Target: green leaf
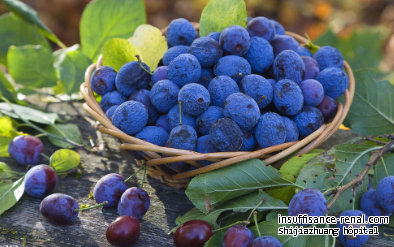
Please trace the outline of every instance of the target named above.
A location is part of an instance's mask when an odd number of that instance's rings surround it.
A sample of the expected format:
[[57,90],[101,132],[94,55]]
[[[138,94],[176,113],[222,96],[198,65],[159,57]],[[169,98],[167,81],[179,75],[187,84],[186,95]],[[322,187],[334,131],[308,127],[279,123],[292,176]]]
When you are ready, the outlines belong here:
[[24,192],[24,177],[23,177],[18,180],[14,182],[10,183],[4,183],[0,184],[0,215],[2,215],[5,211],[9,209],[17,203],[22,196]]
[[4,103],[0,103],[0,112],[13,118],[14,118],[18,119],[19,117],[10,111],[14,110],[18,115],[27,120],[42,124],[52,124],[56,122],[54,121],[60,121],[58,114],[54,113],[45,113],[43,112],[29,107],[12,104],[12,109],[8,103],[2,102]]
[[67,51],[63,53],[59,56],[59,61],[55,65],[59,73],[60,80],[65,89],[66,93],[69,95],[79,92],[80,85],[84,82],[84,78],[85,72],[88,66],[92,63],[90,59],[79,50],[70,50],[72,51]]
[[38,17],[37,12],[32,8],[26,4],[18,0],[2,0],[7,9],[11,11],[19,17],[32,24],[38,26],[39,30],[49,39],[55,43],[62,47],[66,47],[65,46],[48,27],[44,25]]
[[299,156],[297,156],[293,157],[283,164],[279,171],[282,173],[282,177],[287,180],[293,182],[295,182],[298,175],[305,164],[310,160],[318,155],[320,153],[314,153],[308,154],[310,153]]
[[378,72],[371,69],[362,69],[364,70],[359,70],[354,73],[356,84],[355,92],[353,102],[343,124],[356,132],[363,135],[380,135],[394,132],[394,105],[391,101],[394,94],[394,86],[387,81],[377,81]]
[[17,17],[13,14],[5,14],[0,17],[0,37],[4,37],[0,41],[0,64],[7,65],[7,54],[8,50],[11,45],[18,46],[29,45],[27,44],[36,45],[40,45],[46,48],[51,49],[47,41],[37,29],[32,25],[24,21]]
[[[381,160],[378,161],[376,167],[375,172],[373,178],[373,182],[376,189],[377,184],[380,180],[389,175],[389,176],[393,176],[394,174],[394,154],[392,153],[386,153],[383,158],[384,158],[384,163],[386,167],[386,168],[384,166]],[[387,172],[386,174],[386,170],[387,169]]]
[[[65,137],[75,142],[76,143],[81,143],[82,141],[82,137],[77,125],[73,124],[57,124],[53,125],[49,125],[44,129],[48,132],[52,134],[61,138]],[[47,137],[53,145],[63,148],[72,148],[75,146],[71,144],[51,137]]]
[[10,177],[15,174],[14,173],[10,167],[6,164],[4,162],[0,162],[0,178],[6,177]]
[[211,225],[213,225],[216,221],[219,216],[223,211],[219,210],[217,210],[210,212],[206,214],[202,212],[199,209],[195,208],[191,209],[193,210],[188,211],[185,215],[177,217],[176,222],[176,224],[180,225],[188,221],[197,219],[206,221],[207,222]]
[[7,57],[9,72],[12,77],[16,83],[22,84],[25,88],[33,89],[45,87],[51,87],[57,84],[57,77],[55,69],[53,65],[53,59],[51,51],[48,48],[40,46],[27,45],[20,47],[11,46],[8,52]]
[[[135,46],[127,40],[118,38],[114,38],[105,43],[102,51],[103,57],[103,65],[109,66],[113,68],[117,71],[125,64],[132,61],[137,61],[136,55],[140,53]],[[140,57],[141,61],[143,58],[141,55]]]
[[20,135],[24,134],[16,131],[12,121],[8,116],[3,116],[1,117],[0,118],[0,127],[1,125],[0,132],[0,157],[7,157],[9,156],[8,151],[8,147],[9,143],[15,138],[13,137]]
[[243,195],[248,194],[258,189],[263,189],[290,185],[294,184],[282,178],[280,172],[271,166],[267,166],[263,161],[256,159],[252,159],[250,160],[238,163],[232,165],[221,169],[197,176],[191,181],[186,191],[186,194],[193,204],[205,214],[218,204]]
[[210,32],[221,32],[225,28],[232,25],[238,25],[246,28],[247,16],[245,2],[242,0],[211,0],[203,10],[200,21],[200,27],[199,31],[201,37],[207,36]]
[[[253,210],[251,210],[247,211],[242,213],[242,212],[227,211],[222,213],[219,217],[217,221],[219,227],[225,227],[239,221],[245,221],[249,216],[252,211]],[[257,212],[257,219],[258,221],[262,220],[264,216],[269,212],[267,211],[263,211],[261,212]],[[249,220],[253,222],[253,218],[252,218]]]
[[76,152],[72,150],[66,149],[59,149],[61,150],[57,150],[55,153],[54,152],[50,158],[50,167],[51,167],[57,172],[65,172],[72,169],[76,167],[80,164],[80,155]]
[[91,60],[95,62],[100,54],[103,46],[110,38],[122,38],[126,39],[131,37],[138,26],[146,23],[146,17],[144,1],[142,0],[120,0],[116,1],[96,0],[89,3],[83,12],[80,27],[80,31],[82,50]]
[[204,247],[218,247],[223,246],[223,239],[227,229],[225,229],[217,232],[205,243]]
[[166,40],[159,29],[150,25],[140,25],[136,30],[133,36],[129,40],[136,48],[144,59],[145,60],[141,60],[148,65],[151,71],[157,68],[159,62],[168,48]]
[[295,194],[295,188],[292,186],[284,186],[286,187],[281,187],[269,189],[264,190],[268,193],[266,194],[268,194],[274,198],[278,199],[282,201],[287,205],[288,205]]
[[14,88],[5,75],[1,69],[0,72],[0,97],[4,97],[5,98],[11,102],[15,103],[19,103],[20,102],[18,99],[15,91]]

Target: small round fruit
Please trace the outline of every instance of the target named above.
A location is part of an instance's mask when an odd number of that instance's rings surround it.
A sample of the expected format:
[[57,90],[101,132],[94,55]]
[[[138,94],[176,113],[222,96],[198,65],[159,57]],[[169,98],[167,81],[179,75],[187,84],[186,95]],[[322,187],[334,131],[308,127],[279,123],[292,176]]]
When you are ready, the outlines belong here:
[[273,112],[267,112],[262,115],[259,120],[257,125],[255,127],[255,136],[257,142],[261,148],[265,148],[285,143],[286,137],[286,125],[284,119],[279,115]]
[[13,139],[9,144],[8,148],[8,152],[13,159],[18,163],[25,166],[30,165],[35,165],[39,164],[42,158],[41,153],[43,153],[44,149],[43,143],[36,137],[28,135],[24,136],[18,136]]
[[167,29],[167,33],[166,33],[169,44],[173,46],[183,45],[188,46],[192,43],[196,36],[196,31],[191,23],[187,20],[183,18],[180,18],[172,20]]
[[126,247],[134,245],[137,242],[140,235],[140,225],[139,221],[135,218],[127,215],[123,215],[115,219],[108,227],[106,231],[106,237],[108,242],[112,245],[116,247]]
[[393,213],[394,211],[394,176],[388,176],[379,181],[379,182],[376,189],[376,196],[380,206],[388,212]]
[[300,191],[294,195],[289,204],[288,211],[288,216],[297,216],[300,214],[306,214],[309,216],[325,216],[327,209],[327,202],[323,194],[319,190],[311,188],[307,188]]
[[119,106],[115,111],[112,120],[114,126],[118,128],[122,131],[129,135],[137,133],[143,129],[147,123],[149,117],[147,108],[141,103],[136,101],[127,101]]
[[299,85],[304,97],[304,104],[307,105],[315,106],[319,105],[322,101],[324,97],[324,90],[322,85],[317,81],[313,79],[309,79],[302,81]]
[[233,152],[237,151],[242,147],[243,139],[243,134],[240,128],[235,121],[229,118],[222,118],[214,122],[211,128],[209,133],[211,140],[215,147],[224,152]]
[[[345,247],[353,247],[362,246],[368,241],[369,237],[369,235],[344,235],[344,231],[343,228],[345,227],[350,228],[348,227],[352,226],[352,228],[359,228],[363,227],[370,228],[370,224],[342,224],[338,222],[335,227],[340,229],[338,238],[341,244]],[[365,215],[362,211],[358,210],[346,210],[341,213],[339,217],[344,217],[348,218],[352,216],[360,217],[363,215]]]
[[223,239],[223,247],[250,247],[254,239],[254,235],[249,229],[242,225],[236,225],[234,226],[229,228],[226,232]]
[[299,131],[300,137],[304,138],[312,133],[322,126],[324,119],[322,114],[316,107],[310,106],[304,106],[299,114],[294,117],[293,120],[297,127]]
[[273,39],[276,33],[275,27],[273,23],[268,19],[264,17],[256,17],[249,21],[247,26],[247,30],[251,38],[252,37],[259,37],[263,38],[269,42]]
[[42,198],[52,193],[56,187],[58,179],[56,173],[50,166],[46,165],[38,165],[33,167],[26,173],[25,178],[25,191],[31,196],[35,198]]
[[94,71],[90,78],[92,90],[99,95],[103,95],[109,92],[111,92],[115,90],[115,79],[117,74],[115,70],[111,67],[107,66],[101,66]]
[[123,215],[127,215],[132,216],[139,220],[140,219],[145,215],[148,210],[150,206],[150,198],[148,194],[145,190],[135,187],[133,187],[128,189],[123,193],[118,205],[118,213],[120,216]]
[[202,220],[192,220],[182,224],[176,231],[173,238],[175,247],[203,247],[213,234],[211,226],[206,222]]
[[386,216],[390,217],[392,213],[387,212],[386,210],[381,207],[377,199],[376,193],[376,189],[370,189],[363,194],[360,201],[360,208],[368,217],[375,216]]
[[43,199],[40,205],[40,211],[43,216],[47,219],[55,223],[64,225],[65,224],[70,224],[75,221],[78,215],[78,211],[75,212],[74,209],[79,209],[78,204],[74,198],[68,195],[60,193],[56,193],[48,196]]
[[241,56],[245,55],[249,48],[250,44],[250,36],[248,32],[245,28],[238,25],[233,25],[224,29],[221,34],[219,39],[219,43],[223,49],[224,55],[232,55]]
[[207,89],[203,86],[199,84],[195,83],[191,83],[184,86],[179,92],[178,97],[178,101],[180,101],[182,105],[182,110],[187,114],[194,116],[199,116],[209,108],[210,102],[210,95]]
[[93,193],[93,198],[94,196],[96,202],[99,203],[103,203],[101,202],[107,201],[108,203],[102,207],[112,207],[117,205],[124,191],[128,188],[125,184],[124,182],[124,178],[120,175],[115,173],[111,173],[104,176],[97,182],[94,188]]
[[328,96],[324,96],[322,101],[317,107],[321,112],[324,118],[324,122],[327,123],[333,118],[334,118],[337,112],[338,107],[338,103],[335,100]]
[[252,243],[251,247],[283,247],[279,240],[274,237],[270,236],[263,236],[256,238]]

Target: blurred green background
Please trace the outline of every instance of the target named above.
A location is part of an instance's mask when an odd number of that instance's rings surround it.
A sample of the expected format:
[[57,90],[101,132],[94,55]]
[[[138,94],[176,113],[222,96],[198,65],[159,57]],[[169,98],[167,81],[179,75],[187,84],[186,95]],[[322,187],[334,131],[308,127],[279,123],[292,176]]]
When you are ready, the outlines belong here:
[[[312,40],[316,40],[318,45],[334,45],[344,54],[346,60],[352,65],[353,69],[369,67],[376,68],[385,73],[390,72],[394,67],[394,1],[390,0],[336,0],[332,1],[310,0],[245,0],[249,16],[263,16],[277,20],[288,30],[299,34],[308,33]],[[82,12],[89,0],[22,0],[37,11],[42,21],[68,46],[79,43],[79,24]],[[145,0],[148,23],[159,28],[166,27],[173,19],[182,17],[192,21],[198,22],[203,8],[210,0]],[[5,8],[0,2],[0,14],[6,12]]]

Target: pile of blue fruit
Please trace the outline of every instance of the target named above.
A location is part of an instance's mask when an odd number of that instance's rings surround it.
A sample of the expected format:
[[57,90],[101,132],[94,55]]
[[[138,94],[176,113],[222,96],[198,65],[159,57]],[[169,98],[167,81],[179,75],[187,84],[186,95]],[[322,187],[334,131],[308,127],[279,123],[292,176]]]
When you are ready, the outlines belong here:
[[[261,16],[249,20],[246,28],[237,25],[229,26],[221,32],[214,32],[202,38],[190,22],[182,18],[173,20],[168,27],[166,34],[169,49],[165,53],[157,69],[152,72],[145,63],[137,61],[128,62],[117,72],[109,66],[98,67],[91,76],[91,87],[94,92],[102,96],[100,106],[115,127],[127,134],[160,146],[196,151],[202,153],[250,151],[299,140],[309,135],[334,117],[337,111],[336,99],[344,93],[349,83],[347,74],[343,71],[344,63],[342,54],[335,47],[323,46],[313,54],[305,47],[300,45],[293,37],[286,35],[283,26],[274,21]],[[167,165],[174,170],[188,170],[187,165],[183,163]],[[204,167],[212,162],[199,161]],[[181,111],[177,104],[181,103]]]

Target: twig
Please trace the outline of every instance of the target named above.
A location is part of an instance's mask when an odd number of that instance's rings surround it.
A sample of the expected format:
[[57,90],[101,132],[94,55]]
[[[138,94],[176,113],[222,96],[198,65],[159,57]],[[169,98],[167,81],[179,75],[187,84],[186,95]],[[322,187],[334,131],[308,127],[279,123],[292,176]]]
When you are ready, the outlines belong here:
[[376,140],[370,137],[365,137],[365,140],[369,141],[374,142],[380,145],[385,145],[388,143],[386,142],[381,141],[377,140]]
[[[370,159],[367,163],[365,169],[359,174],[357,178],[353,179],[352,181],[347,184],[337,188],[334,196],[332,200],[328,203],[327,208],[327,213],[329,213],[330,209],[335,202],[343,192],[350,188],[354,186],[362,183],[370,168],[377,163],[378,160],[387,152],[391,150],[394,144],[394,140],[392,140],[384,146],[378,151],[373,153]],[[389,140],[390,139],[394,138],[391,134],[391,138],[389,136]]]

